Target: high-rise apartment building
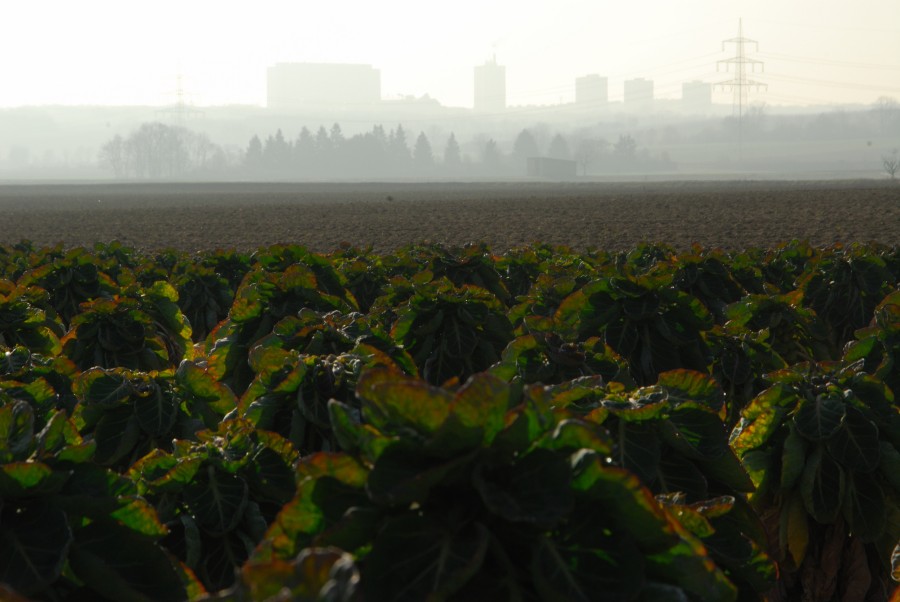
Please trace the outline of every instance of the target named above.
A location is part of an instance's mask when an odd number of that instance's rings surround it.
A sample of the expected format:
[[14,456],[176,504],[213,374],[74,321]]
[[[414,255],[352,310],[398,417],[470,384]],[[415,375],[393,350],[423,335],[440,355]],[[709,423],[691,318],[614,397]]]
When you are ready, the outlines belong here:
[[492,112],[502,112],[506,107],[506,76],[505,67],[497,64],[495,57],[483,65],[474,67],[474,107],[475,111]]
[[712,104],[712,84],[700,81],[691,81],[682,84],[682,110],[691,114],[704,114],[708,112]]
[[642,78],[638,78],[624,81],[624,103],[627,110],[631,110],[646,111],[652,109],[654,94],[654,86],[653,81]]
[[575,85],[575,96],[576,104],[584,106],[597,107],[606,105],[608,101],[608,82],[607,78],[596,74],[592,74],[576,78]]
[[380,71],[369,65],[359,64],[299,63],[280,63],[268,68],[267,77],[267,106],[271,109],[295,109],[311,107],[336,106],[363,106],[381,102],[381,84]]

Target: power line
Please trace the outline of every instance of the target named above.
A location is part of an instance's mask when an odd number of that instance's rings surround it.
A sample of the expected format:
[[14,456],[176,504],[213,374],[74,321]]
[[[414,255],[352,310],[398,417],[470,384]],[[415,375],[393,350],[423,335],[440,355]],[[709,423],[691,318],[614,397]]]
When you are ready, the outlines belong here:
[[717,83],[717,87],[730,88],[733,93],[733,110],[737,112],[738,122],[738,141],[739,161],[742,157],[743,119],[743,107],[750,88],[760,89],[767,88],[767,84],[749,78],[747,73],[755,73],[758,66],[762,72],[764,65],[762,61],[747,57],[746,46],[751,45],[758,51],[758,41],[743,37],[742,19],[739,19],[738,37],[722,41],[722,49],[725,49],[726,44],[733,44],[735,48],[735,56],[730,58],[717,61],[717,71],[720,65],[724,64],[726,71],[731,71],[731,66],[735,68],[733,79]]

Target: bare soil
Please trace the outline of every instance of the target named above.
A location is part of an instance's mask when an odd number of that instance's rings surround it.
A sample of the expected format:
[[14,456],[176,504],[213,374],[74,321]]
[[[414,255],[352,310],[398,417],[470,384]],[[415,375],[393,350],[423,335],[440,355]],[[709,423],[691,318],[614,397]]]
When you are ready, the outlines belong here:
[[345,244],[388,252],[402,246],[427,241],[455,245],[484,241],[496,251],[539,242],[582,250],[593,247],[610,250],[629,249],[642,242],[662,242],[683,250],[692,244],[729,249],[773,246],[797,238],[818,246],[858,242],[900,245],[900,186],[896,182],[869,180],[802,182],[768,181],[611,183],[605,182],[551,183],[355,183],[333,184],[291,183],[12,185],[0,186],[0,243],[9,245],[26,239],[38,245],[91,246],[97,242],[117,241],[147,251],[169,248],[192,252],[220,248],[251,250],[277,243],[301,244],[313,251],[327,253]]

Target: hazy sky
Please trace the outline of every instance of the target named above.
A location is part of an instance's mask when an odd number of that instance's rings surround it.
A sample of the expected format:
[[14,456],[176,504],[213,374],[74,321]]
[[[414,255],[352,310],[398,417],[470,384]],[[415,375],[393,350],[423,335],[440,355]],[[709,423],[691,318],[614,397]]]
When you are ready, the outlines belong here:
[[[728,79],[730,74],[716,71],[716,61],[733,54],[733,45],[722,51],[722,40],[737,36],[738,18],[743,18],[745,36],[759,41],[758,59],[765,61],[765,72],[753,76],[769,84],[768,92],[750,97],[768,104],[870,103],[883,94],[900,99],[900,0],[638,0],[634,2],[595,0],[462,0],[435,2],[419,0],[259,0],[255,2],[191,0],[118,1],[107,0],[0,0],[0,107],[34,104],[169,104],[175,101],[177,74],[181,74],[186,99],[196,104],[265,104],[265,67],[278,62],[366,62],[381,70],[383,98],[429,94],[449,106],[472,106],[472,68],[496,52],[498,62],[507,67],[508,104],[543,104],[574,100],[574,77],[594,72],[608,77],[610,100],[621,100],[623,80],[640,76],[655,80],[656,97],[681,98],[681,83],[695,78],[714,83]],[[718,91],[716,98],[726,103],[731,95]]]

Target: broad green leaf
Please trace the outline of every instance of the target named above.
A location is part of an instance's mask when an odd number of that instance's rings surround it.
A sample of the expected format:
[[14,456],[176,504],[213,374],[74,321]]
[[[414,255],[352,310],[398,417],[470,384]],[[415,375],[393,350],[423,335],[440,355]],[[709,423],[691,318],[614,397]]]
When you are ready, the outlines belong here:
[[479,427],[483,432],[483,441],[484,445],[490,445],[497,433],[503,429],[505,416],[513,401],[510,386],[496,378],[486,373],[480,373],[471,377],[456,394],[451,404],[450,413],[456,416],[462,425],[469,428]]
[[472,453],[449,459],[428,457],[419,449],[401,443],[387,448],[378,458],[368,477],[366,488],[373,501],[383,504],[408,507],[413,502],[424,504],[432,488],[440,485],[449,486],[447,480],[453,477],[476,457]]
[[175,423],[178,413],[178,407],[173,398],[165,394],[156,383],[150,382],[145,389],[141,389],[134,397],[134,413],[138,424],[143,431],[152,437],[158,437],[169,433]]
[[58,578],[65,564],[72,536],[65,514],[60,510],[43,503],[35,503],[22,508],[6,503],[0,512],[0,583],[8,584],[21,594],[28,596],[38,595]]
[[88,369],[78,376],[73,383],[73,392],[82,402],[109,409],[116,407],[129,399],[133,392],[132,386],[126,371],[119,369],[105,369],[97,367]]
[[593,548],[557,542],[541,535],[533,549],[530,567],[531,578],[539,595],[545,600],[588,601],[600,599],[630,599],[639,591],[644,582],[643,559],[639,551],[627,541],[598,541]]
[[11,462],[0,465],[0,508],[3,498],[17,498],[57,492],[69,477],[68,473],[63,471],[55,472],[46,464],[39,462]]
[[657,473],[653,483],[653,489],[666,493],[683,493],[692,501],[706,499],[709,495],[709,484],[705,474],[700,470],[695,462],[677,453],[667,453],[662,455],[658,467]]
[[297,469],[297,479],[299,483],[307,478],[317,478],[323,476],[333,477],[341,482],[357,488],[365,487],[369,472],[358,460],[348,454],[320,452],[300,459]]
[[85,585],[110,600],[143,602],[158,601],[183,601],[186,597],[186,591],[173,564],[163,550],[147,537],[112,521],[96,521],[74,531],[75,538],[70,551],[70,561],[72,570]]
[[845,405],[843,400],[826,394],[822,394],[813,399],[803,399],[800,404],[796,413],[793,418],[793,422],[802,436],[811,441],[820,441],[827,440],[838,431],[844,419],[845,413]]
[[657,385],[667,390],[669,401],[676,404],[686,401],[691,401],[709,408],[716,412],[720,410],[724,401],[724,393],[718,383],[709,375],[692,370],[679,369],[661,373],[658,378]]
[[800,490],[807,512],[818,522],[822,524],[830,524],[838,517],[844,497],[846,484],[845,473],[839,464],[828,455],[823,445],[818,445],[809,456],[805,467],[800,479]]
[[686,456],[696,460],[713,459],[720,457],[728,450],[728,436],[722,422],[714,412],[702,406],[698,406],[692,403],[684,403],[669,413],[668,419],[662,422],[660,432],[664,440],[675,449]]
[[598,504],[598,511],[617,517],[618,525],[632,534],[642,551],[658,551],[667,549],[678,542],[678,536],[672,525],[671,521],[650,493],[631,472],[620,468],[603,466],[599,456],[592,452],[580,452],[573,456],[573,475],[572,486],[574,490],[583,492]]
[[781,468],[780,487],[781,491],[787,491],[793,488],[795,484],[803,472],[806,460],[807,445],[804,439],[798,432],[792,421],[789,425],[789,432],[782,449],[781,460]]
[[360,378],[357,393],[361,400],[364,420],[384,432],[389,433],[411,429],[424,436],[432,435],[447,418],[452,397],[448,392],[419,381],[394,379],[374,382],[373,370]]
[[730,444],[737,455],[741,458],[751,450],[759,448],[766,444],[776,431],[783,427],[783,419],[787,412],[787,407],[792,407],[796,400],[796,395],[789,387],[779,384],[768,389],[753,399],[747,407],[743,410],[741,419],[731,436]]
[[850,471],[861,473],[868,473],[873,471],[877,468],[880,461],[880,454],[879,431],[876,425],[867,419],[861,411],[851,406],[847,406],[845,419],[840,427],[828,441],[827,446],[829,453],[839,462]]
[[707,480],[715,481],[733,491],[746,493],[753,492],[754,485],[752,480],[741,462],[730,448],[726,447],[724,453],[717,457],[695,461]]
[[234,529],[238,524],[243,516],[248,499],[248,486],[243,478],[217,470],[213,465],[209,464],[198,472],[193,481],[184,488],[184,498],[198,524],[213,535],[222,535]]
[[169,530],[160,520],[154,507],[142,498],[134,497],[125,505],[109,515],[125,526],[139,533],[155,538],[167,535]]
[[224,416],[236,407],[237,401],[233,392],[226,386],[216,380],[210,372],[189,361],[182,361],[176,372],[175,379],[187,410],[190,415],[200,417],[207,428],[215,428]]
[[94,430],[94,439],[97,445],[95,452],[95,461],[102,465],[109,465],[114,464],[132,452],[139,439],[140,433],[140,428],[131,407],[120,407],[115,409],[106,411],[98,422]]
[[542,443],[543,447],[554,451],[565,450],[574,451],[585,448],[607,455],[611,455],[613,451],[613,445],[608,432],[603,426],[595,423],[577,419],[568,419],[560,422],[551,436]]
[[658,467],[661,459],[662,447],[656,428],[652,425],[619,421],[615,432],[616,442],[613,455],[618,465],[634,473],[646,484],[652,484],[657,480]]
[[263,447],[254,457],[252,462],[247,465],[244,474],[254,499],[270,501],[277,504],[282,505],[290,500],[296,489],[295,474],[291,464],[270,447]]
[[445,525],[427,517],[408,514],[387,521],[376,538],[365,562],[362,581],[367,599],[380,600],[449,600],[482,568],[488,548],[489,534],[486,528],[479,523]]
[[799,568],[804,560],[809,543],[809,520],[801,494],[797,493],[787,498],[781,510],[780,525],[780,544],[782,549],[786,549],[794,562],[794,567]]
[[0,408],[0,462],[8,462],[15,459],[25,460],[28,455],[32,444],[34,433],[34,412],[32,408],[26,401],[14,400]]
[[884,535],[887,519],[887,510],[884,492],[876,479],[871,474],[852,473],[848,481],[842,509],[845,518],[849,525],[851,534],[858,536],[866,543],[875,541]]
[[270,561],[262,563],[246,563],[241,571],[242,582],[248,587],[250,600],[268,600],[289,594],[291,600],[303,602],[327,599],[331,596],[341,600],[350,600],[355,594],[358,587],[359,576],[352,557],[338,548],[327,547],[305,548],[292,562],[278,561]]
[[514,461],[512,465],[493,467],[481,464],[476,467],[473,481],[486,507],[497,516],[509,521],[531,523],[549,529],[561,520],[571,511],[574,501],[570,487],[571,469],[564,457],[548,450],[537,449]]
[[900,495],[900,453],[894,445],[887,441],[881,441],[879,445],[880,449],[880,454],[879,473],[886,483],[890,485],[896,494]]

